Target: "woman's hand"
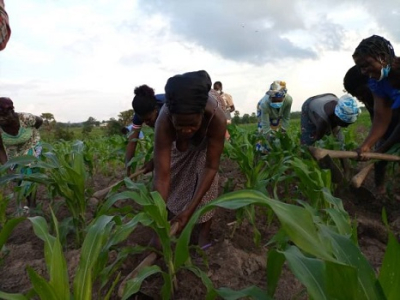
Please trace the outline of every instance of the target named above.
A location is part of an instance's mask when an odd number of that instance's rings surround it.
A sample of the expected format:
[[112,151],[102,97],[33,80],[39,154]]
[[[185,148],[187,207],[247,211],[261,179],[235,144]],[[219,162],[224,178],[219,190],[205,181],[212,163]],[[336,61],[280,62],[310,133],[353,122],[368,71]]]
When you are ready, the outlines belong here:
[[358,153],[358,160],[361,161],[367,161],[368,159],[364,157],[363,153],[368,152],[370,151],[370,147],[367,145],[363,145],[358,148],[354,150]]
[[153,171],[154,169],[154,162],[152,158],[151,160],[147,162],[142,166],[141,170],[145,171],[144,172],[143,174],[146,174]]
[[178,233],[180,233],[184,228],[187,224],[192,214],[188,209],[186,209],[183,211],[171,220],[170,224],[176,223],[180,224],[179,225],[177,232]]

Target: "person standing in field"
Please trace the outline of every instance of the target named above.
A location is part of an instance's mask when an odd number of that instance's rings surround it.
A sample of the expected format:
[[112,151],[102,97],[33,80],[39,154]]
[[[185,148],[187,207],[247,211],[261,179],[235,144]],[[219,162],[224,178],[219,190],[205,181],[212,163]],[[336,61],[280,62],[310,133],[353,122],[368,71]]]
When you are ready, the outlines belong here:
[[[374,116],[374,98],[372,93],[368,86],[369,77],[367,75],[363,75],[357,66],[354,66],[349,69],[344,78],[344,86],[345,90],[364,104],[370,115],[371,122],[373,122]],[[396,143],[400,143],[400,112],[398,108],[393,111],[391,120],[387,130],[381,139],[376,143],[374,152],[381,153],[385,153]],[[388,163],[387,161],[379,161],[374,164],[374,169],[375,177],[374,175],[376,191],[380,194],[386,194],[385,179],[386,167]]]
[[[13,102],[10,98],[0,97],[0,163],[5,164],[10,159],[17,156],[30,155],[37,157],[39,157],[42,149],[40,141],[40,135],[38,130],[44,121],[39,117],[28,113],[15,113]],[[28,207],[35,207],[36,201],[35,196],[35,192],[25,195],[28,203]],[[29,168],[25,168],[22,170],[24,174],[31,174],[32,170]]]
[[369,133],[361,145],[357,150],[362,158],[362,152],[367,152],[384,136],[388,129],[392,119],[393,111],[400,108],[400,58],[395,55],[394,49],[390,42],[381,36],[374,35],[361,41],[353,53],[353,58],[356,65],[360,69],[361,73],[369,77],[367,84],[373,95],[373,107],[374,113],[372,125]]
[[[129,163],[135,154],[138,140],[140,138],[141,130],[143,123],[152,128],[154,128],[159,112],[165,101],[165,94],[155,94],[154,89],[146,85],[142,85],[135,88],[134,93],[135,95],[132,102],[132,106],[135,113],[132,122],[131,130],[130,130],[128,138],[129,140],[126,151],[125,159],[126,171],[128,177],[131,173],[131,168]],[[145,173],[152,171],[153,167],[153,162],[151,161],[144,166],[145,170]]]
[[293,100],[291,96],[287,93],[286,82],[277,80],[273,82],[263,98],[259,102],[261,125],[261,134],[269,136],[271,133],[271,131],[275,131],[280,129],[282,132],[286,132],[289,126],[291,108]]
[[[179,222],[179,232],[184,228],[196,209],[217,197],[218,193],[218,172],[220,159],[224,146],[224,137],[226,129],[226,117],[217,100],[209,92],[211,88],[211,79],[206,71],[196,71],[174,76],[168,79],[165,87],[166,99],[166,104],[161,110],[155,127],[154,176],[153,184],[154,190],[159,192],[166,203],[169,211],[175,216],[171,222]],[[198,244],[204,249],[210,245],[209,236],[211,223],[214,212],[210,211],[199,218],[200,232]]]
[[[235,111],[235,108],[232,97],[231,95],[223,91],[223,87],[221,82],[220,81],[216,81],[213,85],[213,89],[219,93],[223,100],[224,104],[224,109],[223,109],[227,120],[227,124],[231,124],[232,116],[231,118],[231,113]],[[228,129],[225,134],[225,139],[228,140],[230,139],[230,135],[228,131]]]
[[10,28],[8,15],[5,9],[4,1],[0,0],[0,51],[5,49],[11,35],[11,28]]

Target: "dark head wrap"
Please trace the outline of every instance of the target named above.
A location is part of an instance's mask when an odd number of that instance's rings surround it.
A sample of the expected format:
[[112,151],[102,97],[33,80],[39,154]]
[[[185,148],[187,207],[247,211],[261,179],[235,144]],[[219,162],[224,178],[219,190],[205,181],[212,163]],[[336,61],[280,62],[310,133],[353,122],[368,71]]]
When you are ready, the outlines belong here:
[[7,109],[14,108],[13,103],[13,102],[10,98],[4,97],[0,97],[0,109],[5,109],[3,110]]
[[174,114],[184,114],[201,113],[205,108],[208,98],[208,93],[211,88],[211,80],[209,75],[206,71],[202,70],[200,71],[184,73],[180,75],[176,75],[168,79],[165,87],[166,99],[166,104],[170,112]]

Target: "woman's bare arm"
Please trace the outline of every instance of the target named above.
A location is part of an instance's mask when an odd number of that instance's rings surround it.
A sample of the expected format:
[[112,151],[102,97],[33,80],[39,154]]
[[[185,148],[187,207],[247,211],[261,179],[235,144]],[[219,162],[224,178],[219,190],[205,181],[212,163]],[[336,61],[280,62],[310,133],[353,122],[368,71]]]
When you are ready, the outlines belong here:
[[379,139],[383,137],[388,127],[392,117],[392,111],[390,101],[378,96],[374,95],[374,116],[371,128],[369,134],[360,147],[360,153],[369,151],[372,147]]
[[166,203],[169,195],[170,177],[171,151],[173,139],[173,130],[172,125],[166,113],[162,113],[164,109],[168,109],[165,105],[160,112],[159,116],[156,122],[155,129],[154,161],[154,170],[153,189],[159,192]]
[[223,151],[225,138],[226,125],[226,121],[224,113],[220,110],[216,110],[215,114],[209,126],[209,129],[207,133],[208,141],[207,147],[206,162],[205,169],[197,184],[193,197],[188,207],[186,208],[190,214],[193,214],[199,204],[206,193],[210,188],[215,176],[218,171],[220,162],[220,158]]

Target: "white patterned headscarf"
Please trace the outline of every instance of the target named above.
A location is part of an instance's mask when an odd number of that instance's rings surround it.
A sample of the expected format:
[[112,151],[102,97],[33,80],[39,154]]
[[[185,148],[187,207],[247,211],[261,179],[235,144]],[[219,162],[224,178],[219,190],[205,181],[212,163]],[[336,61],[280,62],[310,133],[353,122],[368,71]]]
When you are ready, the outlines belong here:
[[265,93],[271,97],[275,97],[278,98],[285,97],[286,93],[287,93],[286,82],[284,81],[275,80],[270,86],[270,89]]
[[356,99],[348,94],[346,94],[339,98],[338,102],[335,108],[335,115],[344,122],[350,124],[355,122],[361,112],[360,108],[358,106]]

